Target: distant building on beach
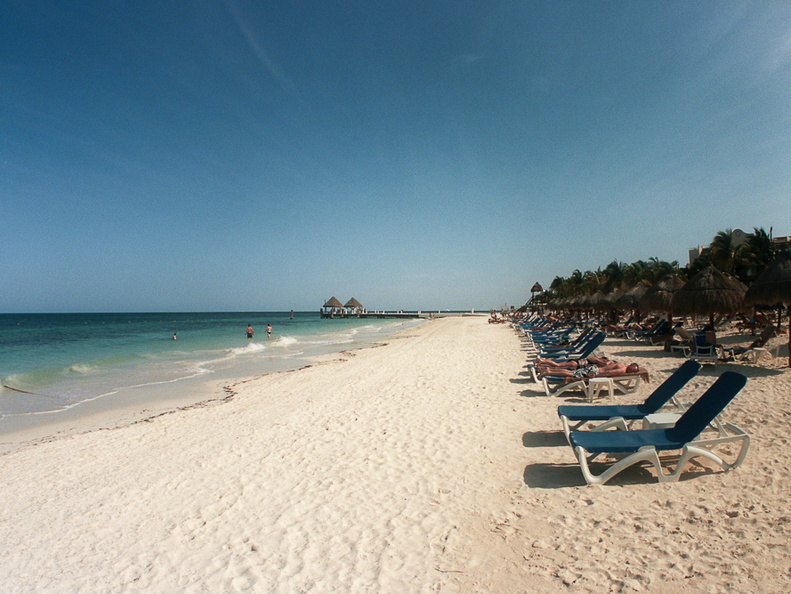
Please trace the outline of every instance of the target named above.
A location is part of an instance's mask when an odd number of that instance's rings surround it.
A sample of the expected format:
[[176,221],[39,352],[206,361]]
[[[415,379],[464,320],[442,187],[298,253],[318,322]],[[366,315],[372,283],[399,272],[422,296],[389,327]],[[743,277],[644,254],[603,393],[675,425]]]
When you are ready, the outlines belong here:
[[354,315],[366,313],[366,311],[362,304],[357,300],[355,298],[351,298],[344,306],[344,308],[347,312],[347,314]]
[[325,302],[320,311],[322,317],[333,317],[337,314],[341,313],[343,309],[343,305],[341,303],[337,298],[333,296]]
[[[708,246],[698,246],[689,250],[689,265],[693,264],[699,257],[706,255],[710,252],[710,247]],[[772,240],[776,249],[780,250],[791,247],[791,236],[782,236],[780,237],[773,237]],[[747,239],[748,234],[740,229],[733,229],[732,235],[734,246],[738,246],[744,243]]]
[[791,236],[786,236],[782,237],[774,237],[773,240],[776,249],[780,250],[785,249],[791,247]]
[[321,317],[359,317],[367,312],[364,306],[355,298],[351,299],[344,305],[334,296],[325,302],[320,311]]

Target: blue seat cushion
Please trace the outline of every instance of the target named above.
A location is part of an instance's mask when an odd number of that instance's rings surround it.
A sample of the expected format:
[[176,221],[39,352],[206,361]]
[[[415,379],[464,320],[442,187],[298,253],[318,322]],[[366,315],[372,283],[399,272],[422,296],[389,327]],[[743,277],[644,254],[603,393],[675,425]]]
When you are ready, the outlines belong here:
[[627,420],[640,419],[644,417],[645,413],[641,411],[640,405],[603,405],[599,406],[571,405],[562,405],[558,407],[558,415],[567,417],[570,421],[578,420],[605,421],[615,417],[622,417]]
[[677,450],[684,447],[685,442],[680,442],[671,438],[667,429],[657,429],[655,430],[621,431],[611,431],[593,432],[575,431],[570,434],[571,445],[575,448],[581,446],[589,453],[601,453],[605,452],[618,453],[625,453],[634,452],[647,445],[654,446],[658,451],[669,450]]

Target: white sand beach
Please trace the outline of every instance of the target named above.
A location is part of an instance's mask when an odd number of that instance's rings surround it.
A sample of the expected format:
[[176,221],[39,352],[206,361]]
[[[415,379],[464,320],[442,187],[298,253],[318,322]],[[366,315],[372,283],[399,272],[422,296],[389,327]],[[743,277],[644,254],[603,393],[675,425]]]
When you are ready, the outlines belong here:
[[[779,363],[762,366],[724,365],[704,370],[685,390],[698,394],[726,367],[745,372],[751,379],[728,410],[728,418],[752,434],[753,444],[744,465],[727,474],[697,464],[675,484],[658,484],[645,469],[637,468],[602,486],[586,486],[556,415],[557,404],[575,399],[542,397],[525,370],[526,356],[519,336],[507,325],[489,325],[484,316],[437,319],[389,340],[386,345],[329,357],[305,369],[254,378],[232,385],[233,396],[118,427],[79,432],[28,445],[0,456],[0,539],[0,592],[462,592],[783,592],[791,590],[789,432],[791,372]],[[605,353],[622,361],[636,361],[650,370],[653,381],[619,402],[639,401],[682,360],[640,343],[607,340]]]

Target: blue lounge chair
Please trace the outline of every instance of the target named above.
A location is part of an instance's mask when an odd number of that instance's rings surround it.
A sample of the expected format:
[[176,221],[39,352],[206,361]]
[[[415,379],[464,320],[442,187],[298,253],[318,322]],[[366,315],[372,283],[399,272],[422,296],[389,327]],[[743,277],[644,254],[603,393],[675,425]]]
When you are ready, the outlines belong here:
[[761,333],[756,340],[746,347],[741,347],[737,346],[724,349],[723,354],[728,360],[732,359],[736,361],[741,361],[757,363],[763,354],[767,354],[770,352],[765,348],[765,343],[775,334],[776,328],[770,323]]
[[575,378],[566,376],[558,376],[546,375],[538,380],[535,368],[531,366],[534,379],[543,387],[546,395],[550,397],[559,396],[570,390],[581,390],[589,402],[602,392],[606,390],[611,397],[615,395],[616,391],[623,394],[630,394],[636,391],[640,384],[641,379],[648,382],[648,372],[642,368],[633,373],[625,373],[617,375],[600,375],[592,377]]
[[645,340],[649,342],[653,342],[653,338],[666,333],[670,327],[670,323],[665,319],[659,319],[653,327],[647,330],[636,330],[631,333],[631,338],[635,340]]
[[603,332],[599,332],[590,336],[590,338],[583,344],[572,350],[565,351],[541,352],[537,355],[542,358],[552,359],[557,362],[562,362],[584,358],[586,358],[593,354],[596,349],[604,342],[606,336]]
[[694,345],[695,337],[688,332],[683,326],[678,326],[674,328],[674,333],[678,337],[671,340],[669,344],[670,352],[675,353],[680,351],[685,357],[689,357]]
[[697,361],[713,364],[716,367],[718,360],[718,355],[716,345],[708,342],[706,336],[706,332],[699,332],[695,335],[690,358]]
[[543,348],[547,345],[553,345],[566,344],[578,341],[579,337],[571,341],[571,335],[575,330],[571,328],[560,332],[542,335],[537,335],[529,334],[528,337],[532,345],[536,348]]
[[570,433],[590,422],[605,422],[594,429],[598,432],[615,427],[623,430],[627,430],[627,421],[632,422],[643,419],[648,415],[656,413],[672,399],[690,380],[696,376],[702,366],[698,362],[689,360],[685,362],[660,384],[643,403],[632,405],[563,405],[558,407],[558,414],[562,422],[565,435],[569,439]]
[[[712,438],[698,438],[701,434],[724,409],[746,383],[747,379],[744,375],[727,370],[678,420],[673,427],[662,429],[651,429],[631,431],[571,432],[569,438],[587,484],[604,484],[618,473],[635,464],[645,461],[653,464],[660,482],[677,481],[690,459],[701,456],[714,462],[727,471],[740,465],[746,456],[750,439],[744,431],[729,423],[723,424],[731,434]],[[598,456],[605,454],[627,455],[598,475],[591,474],[589,463]],[[729,464],[712,451],[719,445],[738,442],[742,445],[734,462]],[[659,451],[681,451],[681,455],[674,471],[665,475],[660,462]]]

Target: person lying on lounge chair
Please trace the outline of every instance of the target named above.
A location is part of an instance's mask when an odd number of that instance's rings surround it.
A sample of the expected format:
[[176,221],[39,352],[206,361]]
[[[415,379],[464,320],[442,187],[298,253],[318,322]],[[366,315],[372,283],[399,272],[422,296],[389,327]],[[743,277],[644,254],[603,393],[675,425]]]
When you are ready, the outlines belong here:
[[549,375],[558,378],[576,378],[581,379],[595,377],[614,377],[629,374],[636,374],[640,372],[638,363],[625,364],[614,361],[610,361],[605,365],[601,366],[595,365],[586,365],[574,370],[560,368],[551,370],[539,370],[538,377],[542,378]]
[[741,358],[747,353],[756,349],[763,348],[768,340],[775,335],[775,326],[769,323],[763,330],[759,336],[752,343],[747,346],[736,346],[728,347],[723,349],[724,360],[729,361],[735,360]]
[[601,367],[614,362],[604,357],[600,357],[590,356],[589,357],[580,359],[561,362],[557,362],[551,359],[537,358],[535,365],[537,369],[550,371],[558,369],[576,370],[581,367],[592,365]]

